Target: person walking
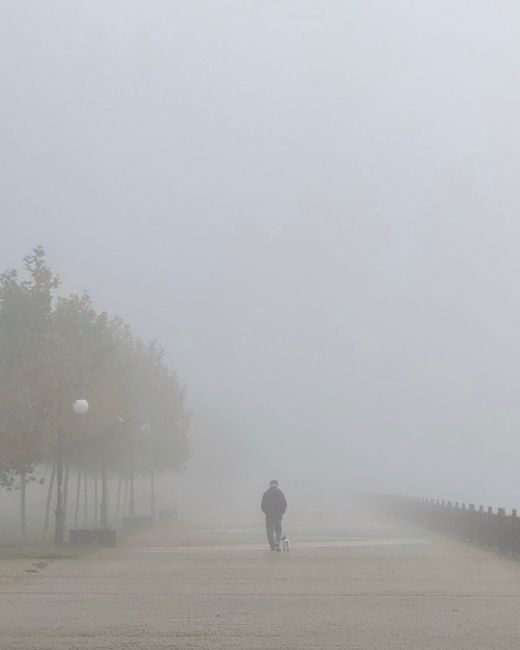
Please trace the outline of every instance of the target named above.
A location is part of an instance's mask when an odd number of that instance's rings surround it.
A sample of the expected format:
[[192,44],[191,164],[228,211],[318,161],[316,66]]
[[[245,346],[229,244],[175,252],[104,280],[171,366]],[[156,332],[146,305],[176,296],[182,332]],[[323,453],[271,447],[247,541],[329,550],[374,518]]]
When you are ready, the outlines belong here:
[[287,509],[287,502],[284,494],[279,488],[278,480],[272,480],[269,485],[269,489],[262,495],[261,508],[266,517],[266,525],[268,542],[272,551],[281,551],[280,544],[282,533],[282,519]]

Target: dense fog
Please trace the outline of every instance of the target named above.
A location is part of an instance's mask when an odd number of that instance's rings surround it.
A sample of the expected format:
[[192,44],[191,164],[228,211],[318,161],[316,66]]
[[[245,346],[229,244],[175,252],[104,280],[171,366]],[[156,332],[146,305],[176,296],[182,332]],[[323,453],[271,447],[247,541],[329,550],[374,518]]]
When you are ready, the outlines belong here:
[[162,488],[188,517],[254,515],[269,479],[277,478],[297,512],[332,513],[352,490],[386,491],[511,506],[518,505],[517,455],[520,451],[519,368],[520,273],[518,203],[520,86],[518,80],[520,7],[516,2],[383,0],[327,1],[125,1],[53,2],[5,1],[0,6],[1,149],[0,246],[2,270],[14,266],[40,242],[68,292],[88,291],[97,307],[123,316],[144,339],[160,339],[180,379],[188,384],[193,454],[184,472]]

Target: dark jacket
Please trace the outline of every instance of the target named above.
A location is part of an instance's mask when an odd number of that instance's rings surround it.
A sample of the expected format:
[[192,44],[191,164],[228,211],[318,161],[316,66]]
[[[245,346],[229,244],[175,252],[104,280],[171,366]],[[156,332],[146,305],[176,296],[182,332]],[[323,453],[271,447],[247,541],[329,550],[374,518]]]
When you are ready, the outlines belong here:
[[276,519],[281,519],[287,508],[287,503],[284,493],[277,487],[271,487],[264,493],[261,504],[261,509],[268,517]]

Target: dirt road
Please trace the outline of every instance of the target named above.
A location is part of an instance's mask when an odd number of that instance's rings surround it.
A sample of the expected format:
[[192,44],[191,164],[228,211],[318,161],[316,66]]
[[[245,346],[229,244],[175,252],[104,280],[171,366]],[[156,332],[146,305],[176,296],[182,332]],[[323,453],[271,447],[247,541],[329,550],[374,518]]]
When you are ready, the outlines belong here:
[[290,554],[273,554],[261,545],[245,541],[239,532],[210,547],[206,543],[219,538],[202,532],[187,548],[168,544],[168,536],[113,551],[105,551],[80,559],[57,561],[28,572],[0,576],[0,648],[8,650],[136,649],[279,649],[440,650],[517,650],[520,646],[520,564],[489,552],[439,539],[428,540],[416,533],[391,531],[386,535],[331,535],[323,540],[311,537],[293,540]]

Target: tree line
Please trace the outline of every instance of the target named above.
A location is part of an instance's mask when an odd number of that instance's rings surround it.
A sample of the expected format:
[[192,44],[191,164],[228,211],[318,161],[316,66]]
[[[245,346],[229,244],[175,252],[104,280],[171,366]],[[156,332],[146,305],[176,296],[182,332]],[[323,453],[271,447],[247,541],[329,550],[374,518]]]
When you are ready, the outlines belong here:
[[[60,280],[48,264],[44,249],[38,245],[23,261],[23,274],[13,269],[0,274],[0,487],[20,490],[21,535],[26,536],[26,490],[30,483],[47,479],[48,491],[43,526],[48,529],[53,500],[53,483],[57,481],[59,510],[60,490],[64,490],[66,504],[71,477],[75,478],[74,526],[78,526],[80,499],[86,504],[89,494],[88,485],[95,484],[96,508],[101,508],[94,521],[104,526],[108,525],[108,481],[117,481],[117,508],[125,493],[128,515],[135,512],[134,478],[146,476],[150,492],[150,514],[155,515],[154,479],[156,473],[180,469],[189,457],[189,414],[186,407],[186,391],[166,362],[163,349],[156,342],[146,343],[134,335],[130,327],[119,317],[96,311],[88,294],[60,296]],[[74,413],[74,402],[80,406]]]

